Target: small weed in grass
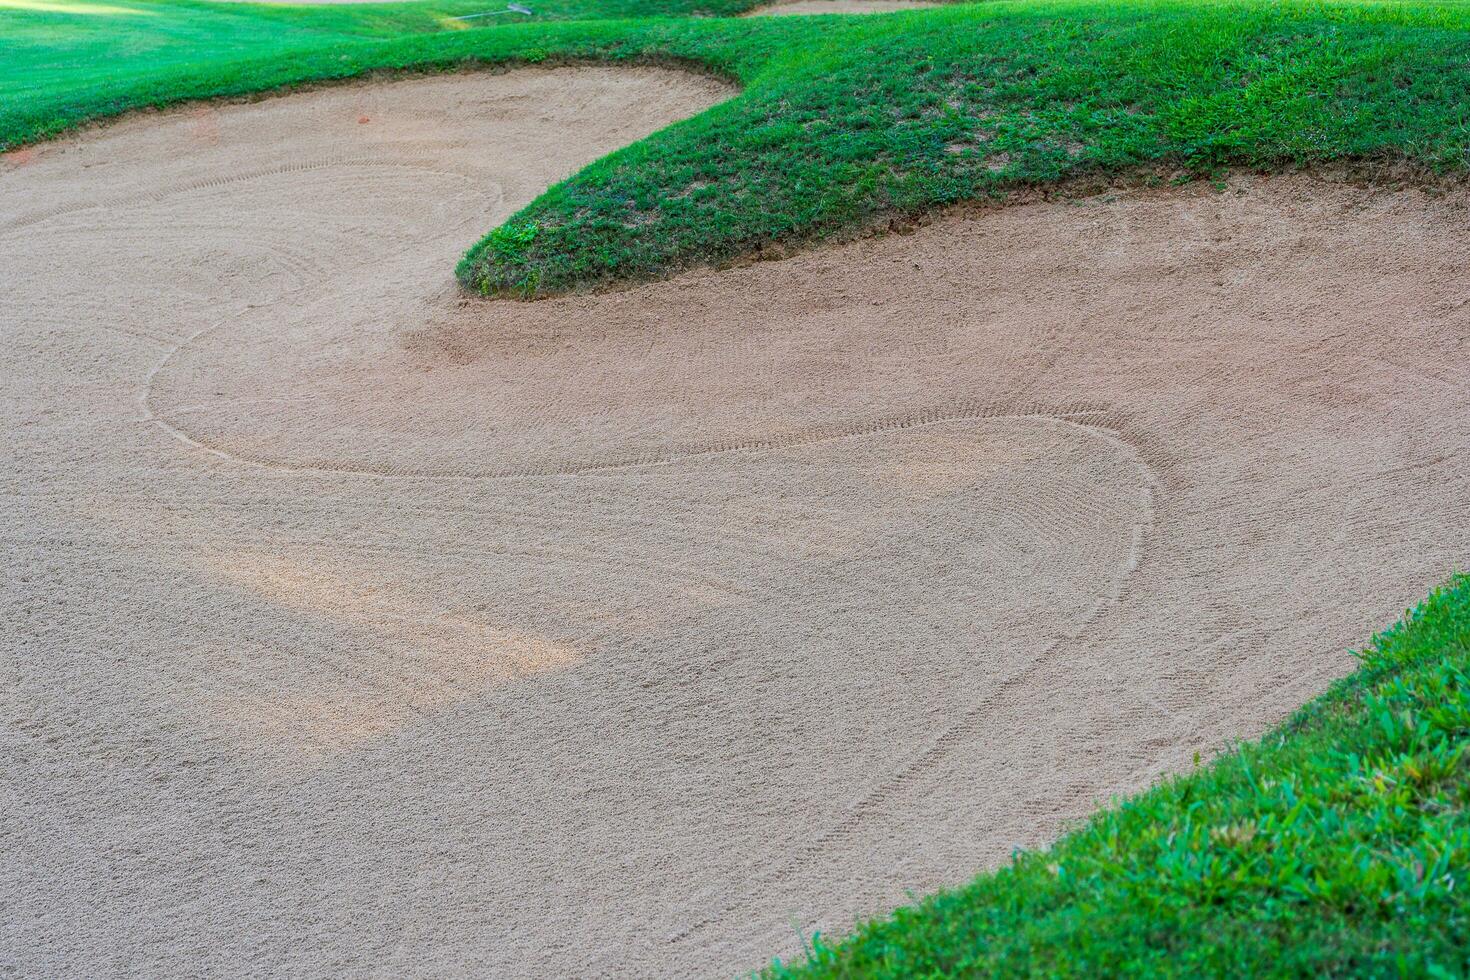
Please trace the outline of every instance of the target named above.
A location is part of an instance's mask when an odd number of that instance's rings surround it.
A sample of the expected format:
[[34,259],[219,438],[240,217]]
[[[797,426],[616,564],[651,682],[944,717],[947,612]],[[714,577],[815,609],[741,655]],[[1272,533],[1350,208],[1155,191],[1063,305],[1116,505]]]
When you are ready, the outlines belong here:
[[[539,271],[528,265],[527,251],[535,240],[538,228],[533,222],[523,225],[508,223],[493,231],[483,242],[481,248],[495,259],[502,268],[519,270],[519,277],[508,287],[513,291],[526,295],[535,295]],[[490,283],[485,279],[475,280],[471,278],[472,282],[484,296],[490,293]]]

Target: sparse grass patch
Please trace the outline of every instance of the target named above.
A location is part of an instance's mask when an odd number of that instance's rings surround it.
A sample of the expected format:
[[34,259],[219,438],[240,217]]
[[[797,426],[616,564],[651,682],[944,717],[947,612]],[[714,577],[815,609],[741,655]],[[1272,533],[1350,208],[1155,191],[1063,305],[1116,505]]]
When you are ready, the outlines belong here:
[[818,941],[808,963],[765,970],[765,980],[802,977],[1101,976],[1376,976],[1461,977],[1470,968],[1470,576],[1459,576],[1381,636],[1361,655],[1361,667],[1264,739],[1099,814],[1047,851],[1018,854],[1010,866],[866,925],[836,946]]

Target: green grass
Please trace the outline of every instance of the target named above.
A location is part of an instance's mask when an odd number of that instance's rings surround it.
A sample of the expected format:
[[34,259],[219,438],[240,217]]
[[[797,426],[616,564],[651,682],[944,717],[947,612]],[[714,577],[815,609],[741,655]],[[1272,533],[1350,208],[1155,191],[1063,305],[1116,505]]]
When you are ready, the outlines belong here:
[[[361,41],[419,35],[489,37],[498,28],[526,20],[518,14],[484,20],[455,21],[454,17],[505,8],[504,0],[421,0],[399,3],[306,6],[202,2],[198,0],[0,0],[0,150],[56,134],[84,120],[134,108],[168,104],[182,99],[244,94],[311,79],[344,77],[371,66],[348,54],[349,71],[338,56]],[[591,20],[633,16],[640,11],[666,16],[737,13],[756,0],[537,0],[533,28],[570,19]]]
[[1361,668],[1259,742],[1102,813],[1046,851],[1018,854],[1010,866],[866,925],[834,948],[818,940],[808,964],[767,969],[765,978],[938,977],[985,975],[1110,976],[1263,975],[1457,977],[1470,975],[1470,635],[1470,577],[1460,576],[1438,591],[1362,654]]
[[44,138],[92,117],[189,98],[229,96],[382,70],[427,71],[565,60],[695,65],[739,81],[744,90],[730,101],[593,164],[511,217],[505,230],[473,247],[458,268],[462,282],[487,294],[542,294],[665,275],[690,265],[723,262],[775,243],[811,241],[955,202],[1073,177],[1133,171],[1200,175],[1231,167],[1282,168],[1339,159],[1406,162],[1429,171],[1470,169],[1470,6],[1440,3],[1003,0],[881,17],[749,20],[705,17],[609,19],[637,10],[668,14],[728,13],[751,5],[744,0],[552,0],[535,21],[466,29],[449,14],[499,6],[483,0],[299,9],[145,0],[45,0],[44,6],[94,11],[74,14],[29,9],[37,0],[0,0],[0,24],[0,148]]

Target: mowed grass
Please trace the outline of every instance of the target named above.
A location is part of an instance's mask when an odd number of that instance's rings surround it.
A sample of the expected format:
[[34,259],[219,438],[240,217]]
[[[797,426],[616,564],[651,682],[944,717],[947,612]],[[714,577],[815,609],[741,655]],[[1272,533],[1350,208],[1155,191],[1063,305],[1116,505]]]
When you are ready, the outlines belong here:
[[818,940],[808,963],[765,970],[765,980],[830,977],[1075,976],[1292,976],[1463,977],[1470,974],[1470,632],[1470,578],[1461,575],[1363,652],[1361,669],[1307,706],[1278,731],[1208,766],[1104,812],[1045,852],[1019,854],[1009,867],[867,925],[835,947]]
[[[0,150],[57,134],[82,121],[135,108],[165,105],[185,99],[259,92],[295,82],[343,77],[363,71],[365,66],[348,53],[355,42],[417,34],[476,33],[528,19],[512,12],[481,19],[472,15],[506,9],[505,0],[415,0],[377,4],[307,5],[204,2],[200,0],[0,0]],[[538,0],[533,6],[535,26],[571,19],[586,20],[636,16],[739,13],[755,0]]]
[[[879,17],[744,19],[715,17],[751,6],[746,0],[553,0],[532,21],[468,28],[451,15],[502,6],[480,0],[315,8],[119,0],[0,0],[0,148],[46,137],[88,118],[188,98],[240,94],[379,71],[433,71],[566,60],[680,64],[720,73],[744,87],[732,100],[595,163],[549,191],[469,250],[458,271],[465,285],[488,295],[535,296],[663,275],[691,265],[725,262],[772,246],[813,241],[949,204],[1074,177],[1131,172],[1198,177],[1229,167],[1283,168],[1345,158],[1448,172],[1470,168],[1470,6],[1437,3],[1004,0]],[[633,20],[617,18],[637,9],[661,15]]]
[[654,48],[708,62],[717,53],[748,85],[742,97],[594,164],[530,205],[470,252],[458,270],[463,282],[488,294],[556,292],[618,279],[661,276],[691,263],[716,263],[779,243],[809,241],[952,203],[1073,177],[1143,170],[1204,176],[1230,166],[1281,169],[1344,157],[1403,161],[1428,169],[1463,170],[1470,161],[1470,26],[1464,9],[1334,5],[1004,2],[825,25],[789,35],[790,46],[765,55],[777,37],[765,31],[665,35]]

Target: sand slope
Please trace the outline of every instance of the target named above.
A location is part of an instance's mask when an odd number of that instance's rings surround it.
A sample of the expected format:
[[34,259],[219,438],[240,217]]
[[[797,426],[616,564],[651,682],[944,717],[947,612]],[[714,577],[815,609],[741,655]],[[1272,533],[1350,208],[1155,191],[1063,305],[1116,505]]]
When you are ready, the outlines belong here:
[[7,445],[0,704],[1,965],[30,975],[726,975],[798,947],[796,928],[832,930],[1055,836],[1064,820],[1274,721],[1351,667],[1344,650],[1391,620],[1470,553],[1470,315],[1465,195],[1372,192],[1296,179],[1013,209],[769,263],[598,296],[522,304],[462,300],[448,274],[462,248],[540,189],[587,160],[725,96],[712,82],[665,72],[553,71],[409,81],[142,118],[8,159],[0,180],[0,410]]

